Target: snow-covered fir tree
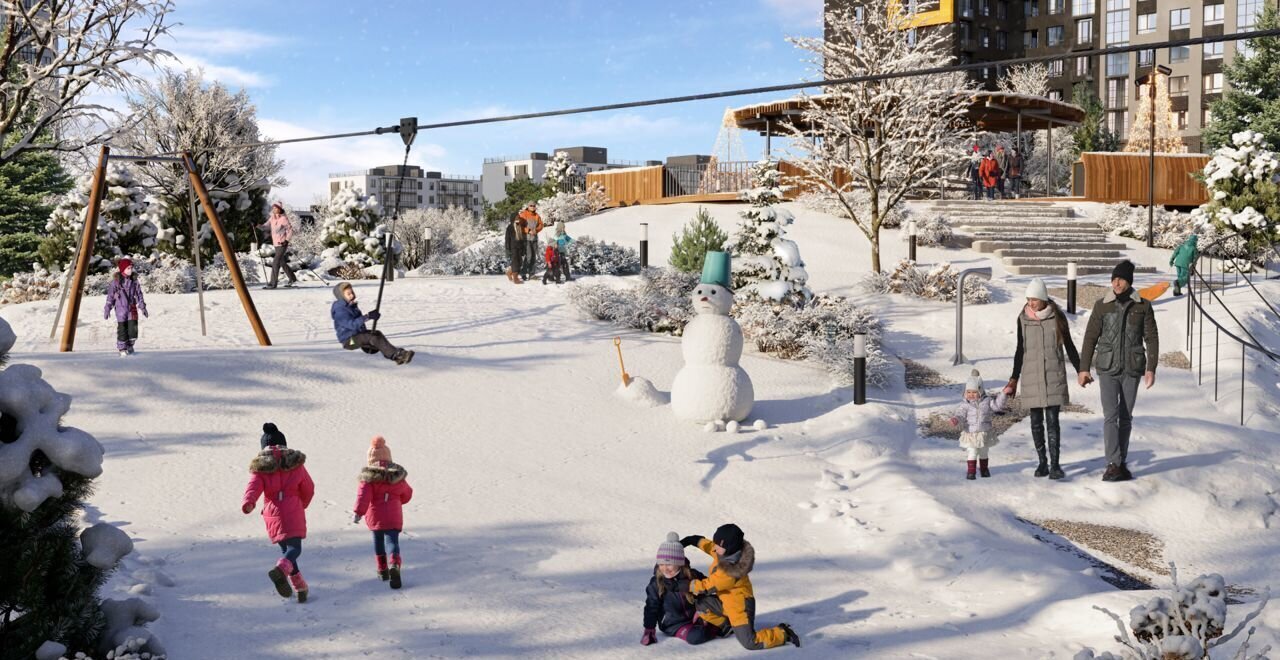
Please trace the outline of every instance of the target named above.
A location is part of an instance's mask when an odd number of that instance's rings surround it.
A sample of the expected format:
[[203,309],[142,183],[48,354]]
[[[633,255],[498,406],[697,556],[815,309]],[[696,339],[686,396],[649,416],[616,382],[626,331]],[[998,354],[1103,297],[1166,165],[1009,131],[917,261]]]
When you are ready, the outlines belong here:
[[571,160],[567,152],[558,151],[545,167],[544,180],[547,186],[556,191],[573,192],[565,185],[575,183],[580,176],[580,168],[575,162]]
[[[96,593],[122,558],[133,550],[132,540],[120,528],[104,522],[82,530],[77,517],[92,489],[92,480],[102,473],[103,448],[92,435],[61,423],[71,404],[71,397],[53,390],[34,365],[16,364],[0,369],[0,557],[0,649],[0,658],[69,657],[81,652],[101,658],[130,639],[143,639],[134,649],[153,654],[164,652],[142,625],[159,617],[157,611],[140,599],[100,600]],[[0,318],[0,367],[17,339],[10,326]]]
[[805,284],[808,277],[796,243],[785,238],[785,226],[795,221],[791,212],[776,206],[784,198],[781,183],[782,174],[775,163],[763,160],[751,166],[753,187],[743,193],[743,198],[752,206],[739,214],[742,219],[734,236],[732,248],[733,260],[732,265],[733,287],[740,300],[754,295],[773,300],[801,304],[813,296]]
[[[339,191],[322,211],[322,239],[326,248],[321,255],[323,268],[328,269],[345,263],[367,266],[382,262],[387,231],[387,226],[380,223],[379,206],[376,197],[362,195],[359,189],[350,188]],[[397,241],[392,248],[398,253],[402,248]]]
[[[156,224],[153,214],[148,213],[147,195],[127,168],[108,168],[105,193],[100,203],[96,234],[90,264],[91,270],[108,270],[118,257],[136,254],[151,254],[159,241],[173,239],[173,234]],[[55,208],[46,226],[46,237],[42,240],[39,250],[41,261],[50,270],[59,270],[71,261],[82,234],[92,182],[91,174],[79,180],[75,190],[65,195]]]

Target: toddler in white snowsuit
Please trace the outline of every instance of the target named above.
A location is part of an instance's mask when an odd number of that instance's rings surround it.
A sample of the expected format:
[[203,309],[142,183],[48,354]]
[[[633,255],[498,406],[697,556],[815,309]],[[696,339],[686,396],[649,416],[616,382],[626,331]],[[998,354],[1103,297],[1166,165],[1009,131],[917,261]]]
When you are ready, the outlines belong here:
[[994,414],[1004,411],[1008,395],[1001,389],[995,397],[987,395],[983,387],[981,376],[978,370],[974,369],[966,382],[963,402],[954,411],[950,421],[953,426],[959,426],[963,420],[965,426],[960,434],[959,445],[967,450],[967,467],[966,478],[972,481],[980,468],[981,477],[990,477],[988,458],[989,448],[998,444],[998,439],[993,430],[992,421]]

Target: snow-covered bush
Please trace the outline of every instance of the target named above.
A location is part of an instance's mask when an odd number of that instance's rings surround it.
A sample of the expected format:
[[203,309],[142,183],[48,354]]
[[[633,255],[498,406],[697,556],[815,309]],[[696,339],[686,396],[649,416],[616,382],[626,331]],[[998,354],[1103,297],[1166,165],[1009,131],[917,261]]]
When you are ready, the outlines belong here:
[[[434,253],[417,271],[420,275],[495,275],[505,273],[509,265],[509,260],[502,237],[492,237],[453,254],[443,255]],[[579,275],[621,275],[634,274],[640,271],[638,254],[634,249],[592,239],[587,235],[574,240],[569,246],[568,253],[571,273]]]
[[571,160],[567,152],[557,150],[546,166],[544,172],[544,181],[551,189],[560,189],[561,185],[567,182],[573,182],[581,177],[579,165]]
[[[363,267],[382,263],[387,226],[380,221],[378,200],[372,196],[364,197],[358,189],[348,188],[340,191],[329,202],[321,213],[323,235],[322,239],[326,248],[321,254],[322,266],[327,266],[334,260]],[[402,247],[397,241],[392,248],[398,253]]]
[[1266,137],[1256,131],[1243,131],[1232,135],[1232,145],[1219,148],[1203,171],[1202,178],[1208,189],[1210,201],[1192,212],[1198,225],[1210,225],[1225,233],[1235,232],[1243,236],[1251,247],[1255,248],[1280,244],[1280,157],[1265,148]]
[[616,288],[607,284],[582,284],[570,287],[567,293],[570,303],[590,318],[607,321],[625,328],[680,335],[684,326],[694,315],[691,300],[692,291],[699,281],[700,275],[667,268],[647,268],[640,272],[641,282],[639,286],[628,288]]
[[493,238],[451,254],[433,253],[417,271],[421,275],[442,275],[447,276],[470,275],[495,275],[505,273],[510,263],[503,240],[499,238]]
[[[860,282],[863,289],[871,293],[899,293],[921,298],[949,302],[954,302],[960,273],[947,262],[941,263],[927,270],[908,260],[902,259],[891,273],[870,273]],[[965,303],[970,304],[985,304],[991,301],[990,290],[984,282],[975,278],[971,278],[965,281]]]
[[[917,246],[942,246],[951,240],[953,232],[950,222],[943,215],[934,215],[921,218],[914,216],[910,219],[915,220],[917,233],[916,238]],[[905,228],[901,233],[901,239],[904,243],[909,241],[909,235]]]
[[[294,228],[294,233],[290,243],[290,253],[289,264],[295,271],[318,268],[322,260],[321,256],[326,248],[324,241],[324,230],[322,222],[303,223],[292,210],[286,208],[286,213]],[[263,257],[272,258],[274,254],[274,249],[268,241],[258,248],[265,253]]]
[[[96,234],[89,265],[92,270],[109,270],[114,260],[126,254],[152,254],[159,238],[172,238],[169,232],[162,234],[154,213],[147,214],[147,196],[127,168],[114,167],[107,170],[105,195],[100,202]],[[46,237],[42,240],[39,250],[42,265],[50,269],[60,269],[71,261],[82,234],[92,182],[92,176],[86,176],[78,182],[76,189],[64,196],[52,213],[46,226]]]
[[594,212],[599,209],[593,210],[589,192],[578,192],[574,193],[558,192],[555,195],[538,200],[536,204],[536,212],[548,223],[559,221],[569,222]]
[[590,275],[625,275],[640,273],[640,262],[638,253],[635,249],[608,242],[597,241],[588,236],[580,236],[570,243],[567,251],[571,272],[575,274]]
[[[1223,646],[1237,637],[1268,604],[1270,593],[1269,587],[1255,609],[1237,624],[1229,634],[1225,634],[1227,613],[1225,580],[1218,574],[1203,575],[1184,586],[1179,585],[1175,566],[1171,563],[1172,588],[1168,597],[1159,596],[1131,609],[1127,628],[1119,615],[1101,607],[1094,608],[1106,614],[1115,622],[1120,633],[1114,638],[1126,647],[1127,657],[1137,660],[1208,660],[1213,649]],[[1249,641],[1255,629],[1251,626],[1233,657],[1237,660],[1266,660],[1267,645],[1251,655]],[[1094,649],[1086,648],[1074,656],[1074,660],[1120,660],[1119,656],[1106,652],[1095,655]]]
[[735,305],[733,315],[741,326],[745,340],[754,343],[759,352],[772,354],[785,359],[801,359],[815,362],[823,366],[838,384],[851,385],[854,381],[853,343],[855,334],[866,333],[867,361],[867,383],[883,388],[888,382],[888,362],[880,348],[882,322],[868,310],[840,297],[818,295],[798,307],[757,298],[745,300]]
[[404,247],[398,260],[399,264],[407,269],[417,268],[426,262],[426,242],[422,231],[428,227],[432,229],[431,255],[448,255],[473,244],[487,234],[481,219],[468,209],[460,207],[449,207],[445,209],[411,209],[402,213],[395,229],[396,236]]
[[62,281],[61,273],[51,273],[41,265],[33,264],[34,272],[15,273],[13,277],[0,283],[0,305],[24,303],[49,299],[59,295]]
[[[1198,222],[1196,213],[1189,214],[1157,208],[1154,216],[1155,246],[1173,250],[1193,233],[1199,236],[1198,247],[1201,254],[1218,258],[1235,258],[1262,264],[1270,248],[1265,245],[1251,245],[1233,230],[1226,230],[1213,223]],[[1097,221],[1102,228],[1113,235],[1143,241],[1147,240],[1148,214],[1145,206],[1134,207],[1124,203],[1106,204]]]
[[781,173],[775,162],[762,160],[752,166],[752,188],[743,192],[742,197],[752,205],[740,214],[742,220],[734,236],[732,247],[732,286],[739,298],[758,296],[772,300],[800,304],[812,297],[812,293],[805,285],[808,277],[796,243],[785,238],[785,226],[794,222],[794,216],[787,210],[774,206],[782,201]]

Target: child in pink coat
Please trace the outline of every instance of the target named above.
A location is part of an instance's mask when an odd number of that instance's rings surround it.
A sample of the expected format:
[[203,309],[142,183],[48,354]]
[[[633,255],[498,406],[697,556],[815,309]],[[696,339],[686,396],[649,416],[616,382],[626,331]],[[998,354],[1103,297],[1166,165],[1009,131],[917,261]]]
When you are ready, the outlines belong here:
[[297,560],[302,551],[302,541],[306,536],[306,510],[314,495],[314,484],[304,465],[306,456],[301,452],[287,448],[284,435],[271,422],[263,425],[260,453],[250,463],[251,478],[246,488],[241,510],[247,515],[253,510],[259,497],[264,499],[262,514],[270,540],[278,544],[283,555],[268,573],[279,594],[286,599],[292,595],[290,587],[296,592],[299,604],[305,602],[308,594],[308,586],[299,570]]
[[[382,436],[377,436],[372,439],[367,458],[367,466],[361,470],[353,522],[358,523],[363,516],[367,526],[373,533],[378,575],[384,581],[389,580],[391,589],[399,589],[401,585],[401,558],[398,537],[403,527],[402,506],[412,500],[413,490],[406,480],[407,472],[403,467],[392,462],[390,450]],[[388,545],[391,553],[389,566],[387,555]]]

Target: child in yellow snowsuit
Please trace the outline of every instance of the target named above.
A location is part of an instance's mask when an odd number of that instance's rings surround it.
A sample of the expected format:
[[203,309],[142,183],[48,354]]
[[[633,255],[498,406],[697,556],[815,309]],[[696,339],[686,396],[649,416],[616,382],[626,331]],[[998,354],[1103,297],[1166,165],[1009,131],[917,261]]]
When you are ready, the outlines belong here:
[[742,529],[731,523],[719,527],[711,540],[698,536],[688,536],[681,540],[683,546],[695,545],[713,558],[707,579],[690,581],[689,591],[697,597],[697,609],[702,620],[714,626],[719,626],[727,635],[729,628],[744,648],[754,650],[773,648],[789,642],[800,647],[800,637],[785,623],[760,631],[755,630],[755,602],[752,585],[748,575],[754,564],[754,548],[745,541]]

